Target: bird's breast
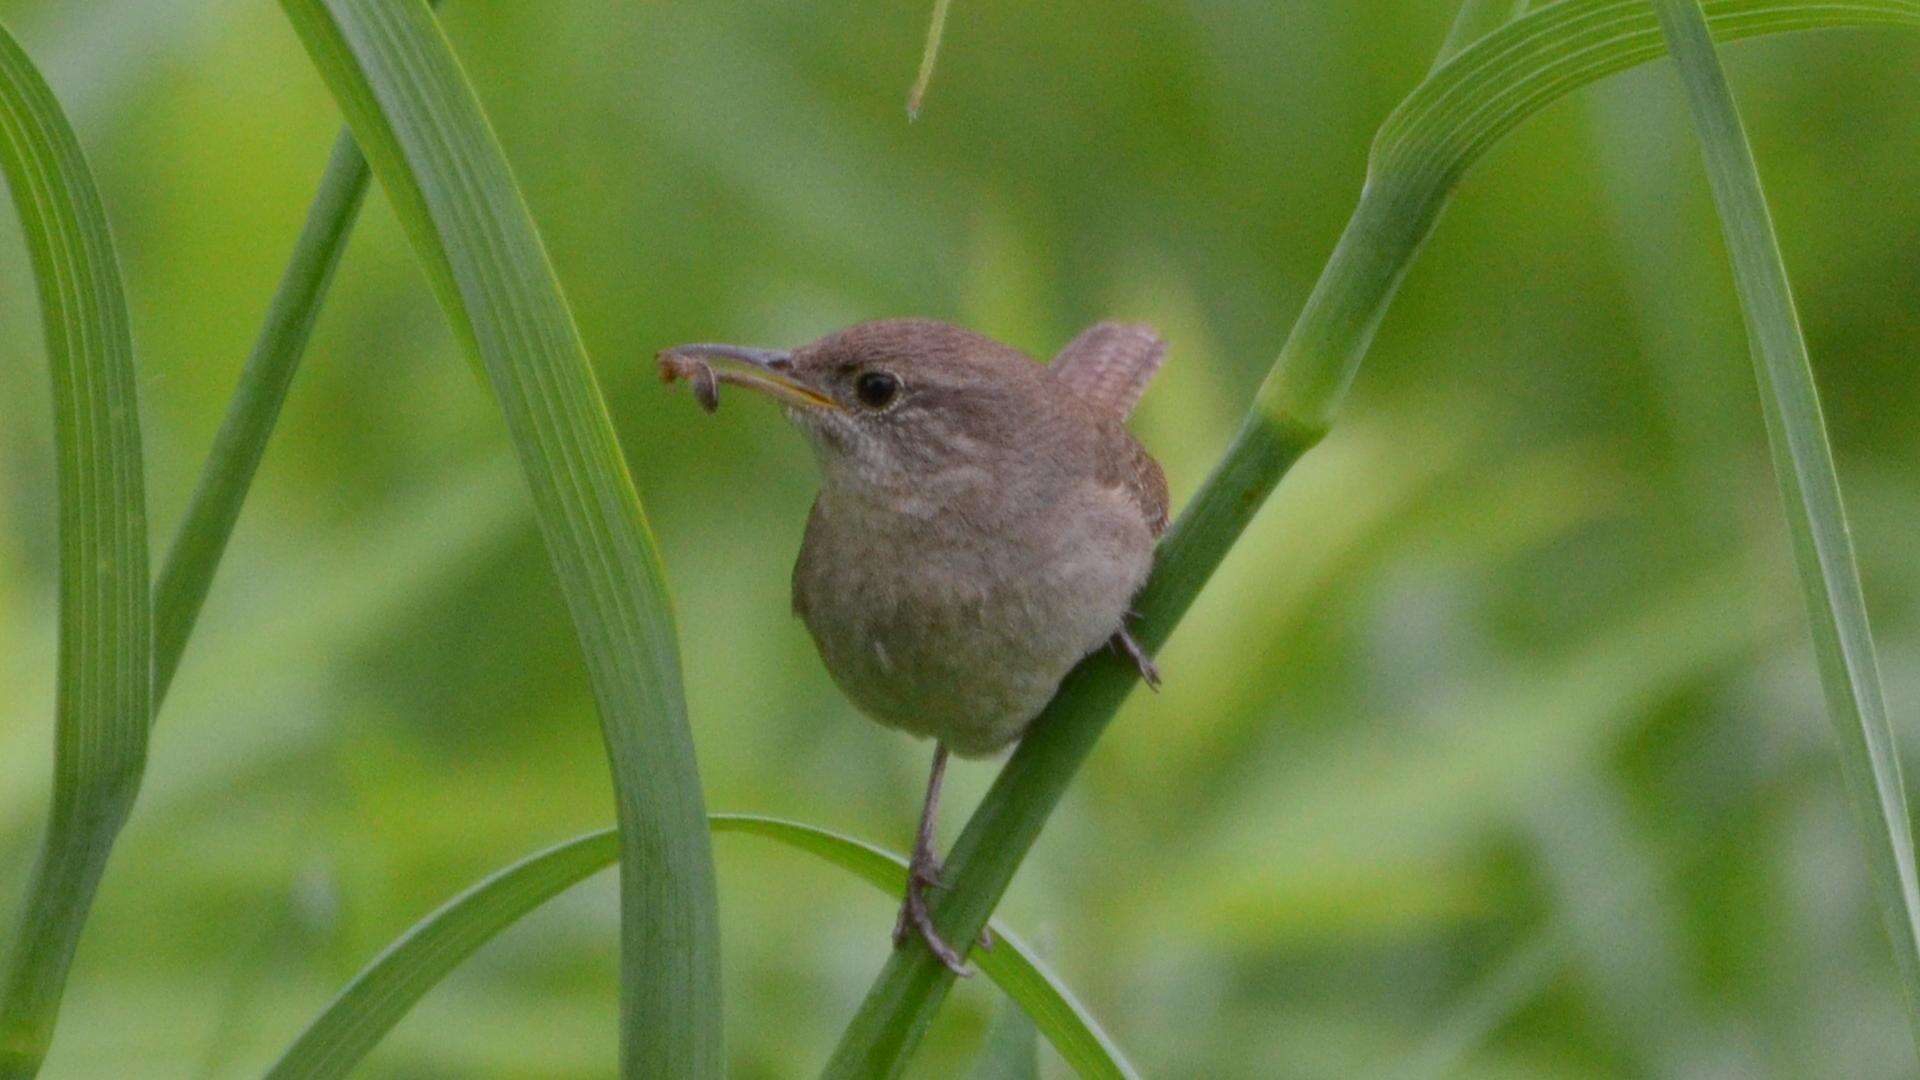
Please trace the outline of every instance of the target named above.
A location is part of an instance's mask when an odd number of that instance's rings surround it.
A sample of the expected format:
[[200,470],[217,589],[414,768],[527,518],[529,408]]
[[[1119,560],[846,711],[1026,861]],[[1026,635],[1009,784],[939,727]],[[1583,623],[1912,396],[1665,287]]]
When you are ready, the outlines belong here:
[[962,755],[990,754],[1018,738],[1075,663],[1117,631],[1150,563],[1153,536],[1124,494],[1090,483],[1020,517],[961,499],[909,513],[823,490],[810,518],[793,578],[794,608],[808,628],[833,679],[863,712],[882,723],[943,740]]

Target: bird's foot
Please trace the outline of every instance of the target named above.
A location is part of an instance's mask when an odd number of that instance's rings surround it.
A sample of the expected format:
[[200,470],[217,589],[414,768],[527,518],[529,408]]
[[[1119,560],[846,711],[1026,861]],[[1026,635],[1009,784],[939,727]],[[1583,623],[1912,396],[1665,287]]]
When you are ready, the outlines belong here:
[[[942,938],[934,924],[926,897],[926,889],[942,885],[940,864],[930,858],[916,858],[910,866],[905,895],[893,932],[893,940],[896,948],[906,943],[911,934],[916,930],[931,952],[958,977],[971,977],[975,972],[962,955]],[[982,948],[992,948],[989,936],[983,929]]]
[[1144,682],[1150,689],[1157,692],[1161,684],[1161,678],[1157,667],[1141,645],[1134,639],[1129,631],[1124,627],[1115,633],[1112,639],[1113,646],[1136,666]]

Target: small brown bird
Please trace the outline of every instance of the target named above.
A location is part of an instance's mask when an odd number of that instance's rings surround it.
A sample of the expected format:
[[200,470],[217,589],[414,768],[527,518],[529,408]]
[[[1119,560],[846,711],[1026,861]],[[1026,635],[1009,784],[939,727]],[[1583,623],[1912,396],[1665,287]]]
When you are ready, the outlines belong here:
[[940,864],[933,850],[938,797],[948,754],[989,756],[1018,740],[1076,662],[1109,642],[1134,662],[1151,687],[1159,674],[1124,625],[1132,598],[1147,578],[1155,542],[1167,524],[1168,494],[1163,471],[1123,425],[1166,353],[1161,339],[1147,327],[1103,322],[1080,334],[1044,367],[1017,349],[943,322],[905,319],[861,323],[791,352],[717,344],[682,345],[659,354],[663,379],[690,378],[704,407],[717,407],[717,383],[748,387],[776,398],[813,447],[823,477],[793,574],[793,603],[836,683],[863,712],[883,724],[937,740],[895,943],[916,929],[948,968],[966,974],[961,953],[939,938],[928,912],[926,889],[940,886]]

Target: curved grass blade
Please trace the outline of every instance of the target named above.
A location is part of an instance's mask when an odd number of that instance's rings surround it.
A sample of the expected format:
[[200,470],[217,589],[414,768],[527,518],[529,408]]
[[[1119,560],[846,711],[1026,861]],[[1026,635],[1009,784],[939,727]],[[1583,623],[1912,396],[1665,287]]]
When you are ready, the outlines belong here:
[[[1506,130],[1571,90],[1660,54],[1658,30],[1645,0],[1566,0],[1535,10],[1484,37],[1437,70],[1401,104],[1380,132],[1358,204],[1228,452],[1162,541],[1153,576],[1136,603],[1135,637],[1151,652],[1158,649],[1284,473],[1325,434],[1400,282],[1462,173]],[[1134,684],[1134,675],[1106,654],[1095,654],[1072,673],[1009,760],[955,843],[945,863],[952,887],[933,902],[934,922],[947,940],[971,940],[989,917],[1061,796]],[[892,953],[845,1032],[826,1073],[840,1077],[897,1076],[945,998],[953,976],[925,949],[904,949]],[[1720,0],[1707,8],[1712,32],[1728,38],[1829,26],[1896,25],[1920,28],[1920,0]]]
[[[617,833],[610,829],[583,836],[530,857],[487,878],[418,923],[360,972],[267,1073],[269,1080],[317,1080],[345,1076],[415,1003],[478,947],[549,898],[612,863],[618,856]],[[1119,1052],[1083,1009],[1021,943],[996,922],[993,929],[1002,939],[993,951],[974,954],[983,971],[1040,1024],[1057,1050],[1087,1076],[1135,1076]],[[906,860],[874,846],[812,826],[752,815],[716,814],[709,820],[713,832],[753,833],[808,852],[849,870],[893,897],[904,887]]]
[[1810,360],[1752,151],[1701,11],[1694,0],[1654,0],[1661,28],[1671,47],[1699,135],[1742,306],[1778,482],[1789,523],[1828,713],[1840,743],[1844,776],[1867,839],[1868,855],[1905,992],[1909,1025],[1920,1049],[1920,874],[1916,868],[1909,809],[1895,735],[1887,714],[1867,609]]
[[20,219],[36,281],[53,391],[59,518],[60,567],[54,790],[44,845],[27,896],[21,928],[0,988],[0,1078],[35,1076],[50,1042],[72,957],[114,840],[130,812],[143,774],[150,707],[151,648],[143,475],[131,341],[123,291],[102,205],[77,141],[48,86],[10,35],[0,29],[0,161]]
[[[1645,0],[1564,0],[1535,10],[1484,37],[1433,72],[1388,117],[1375,137],[1362,198],[1258,396],[1259,410],[1269,416],[1324,429],[1353,378],[1404,272],[1432,227],[1457,181],[1498,139],[1534,113],[1576,89],[1664,54],[1656,18]],[[1706,6],[1711,32],[1722,41],[1797,30],[1850,26],[1920,26],[1920,0],[1714,0]]]
[[712,862],[662,570],[582,342],[532,220],[483,112],[438,25],[420,0],[283,0],[283,7],[341,108],[414,245],[464,350],[485,368],[519,457],[560,587],[575,625],[599,710],[614,783],[622,842],[621,1065],[624,1076],[716,1077],[723,1069],[717,925]]
[[[990,923],[998,941],[994,950],[972,949],[968,959],[1023,1008],[1058,1053],[1083,1077],[1131,1077],[1137,1075],[1125,1057],[1058,977],[1035,956],[1032,949],[998,922]],[[711,821],[715,833],[740,832],[763,836],[812,853],[863,878],[891,897],[899,897],[905,888],[906,860],[884,849],[816,827],[761,816],[716,814]]]
[[[1644,0],[1565,0],[1539,9],[1490,34],[1440,68],[1398,106],[1379,129],[1373,149],[1372,172],[1432,174],[1444,185],[1479,158],[1492,143],[1550,102],[1599,79],[1659,57],[1666,51],[1653,8]],[[1705,5],[1712,37],[1722,40],[1833,26],[1912,25],[1920,18],[1920,5],[1908,0],[1711,0]]]
[[551,897],[617,861],[621,850],[616,830],[606,829],[548,848],[485,878],[423,919],[385,949],[352,980],[266,1073],[267,1080],[314,1080],[346,1076],[423,995],[487,941]]
[[1431,70],[1437,70],[1459,53],[1483,37],[1523,14],[1530,0],[1470,0],[1461,5],[1435,58]]

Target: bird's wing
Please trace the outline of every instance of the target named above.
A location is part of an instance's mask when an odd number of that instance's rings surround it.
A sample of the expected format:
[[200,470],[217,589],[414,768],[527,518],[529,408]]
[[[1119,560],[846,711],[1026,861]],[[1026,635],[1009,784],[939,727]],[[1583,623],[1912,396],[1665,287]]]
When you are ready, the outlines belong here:
[[1141,444],[1129,433],[1117,418],[1103,418],[1099,423],[1106,439],[1105,452],[1097,457],[1100,483],[1124,492],[1133,502],[1154,537],[1162,536],[1169,523],[1169,491],[1163,470]]
[[1131,412],[1164,359],[1167,345],[1152,328],[1139,324],[1101,322],[1082,332],[1059,352],[1049,366],[1054,375],[1097,410],[1123,420]]
[[1129,487],[1145,518],[1154,537],[1159,538],[1168,527],[1170,500],[1166,477],[1161,467],[1138,442],[1132,441],[1131,472]]

